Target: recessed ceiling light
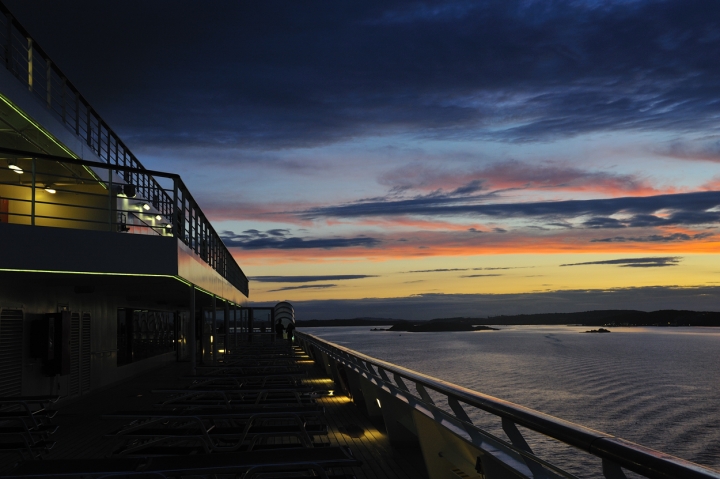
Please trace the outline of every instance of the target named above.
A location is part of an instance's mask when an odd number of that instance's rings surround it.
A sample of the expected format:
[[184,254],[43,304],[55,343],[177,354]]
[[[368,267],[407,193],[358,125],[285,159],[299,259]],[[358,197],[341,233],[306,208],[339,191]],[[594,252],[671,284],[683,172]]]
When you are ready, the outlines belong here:
[[48,186],[44,188],[45,191],[50,194],[56,194],[56,190],[55,189],[50,187],[51,186]]
[[16,169],[12,169],[12,171],[18,174],[22,174],[24,173],[22,169],[18,168],[14,168]]
[[14,164],[10,164],[8,167],[9,169],[16,170],[20,170],[22,169],[18,166]]
[[162,220],[162,216],[161,215],[157,215],[156,214],[155,219],[159,221]]
[[142,208],[146,211],[150,210],[150,206],[146,203],[145,202],[142,206]]

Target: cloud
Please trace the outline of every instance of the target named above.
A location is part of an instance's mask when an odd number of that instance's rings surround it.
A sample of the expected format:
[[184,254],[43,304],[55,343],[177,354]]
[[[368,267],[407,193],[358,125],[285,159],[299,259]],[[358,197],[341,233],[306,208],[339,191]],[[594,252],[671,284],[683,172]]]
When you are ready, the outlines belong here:
[[251,277],[250,280],[255,282],[274,283],[304,283],[322,281],[333,281],[348,280],[379,277],[376,275],[317,275],[313,276],[263,276]]
[[518,269],[522,269],[533,268],[533,266],[527,266],[523,267],[496,267],[476,268],[472,268],[472,270],[503,270]]
[[609,260],[598,261],[567,264],[562,264],[559,266],[603,265],[616,265],[622,267],[649,268],[650,267],[662,267],[677,266],[682,258],[678,257],[647,257],[643,258],[633,258]]
[[496,219],[521,218],[557,223],[584,217],[589,218],[582,222],[582,226],[595,229],[659,226],[715,224],[720,220],[720,212],[716,209],[720,204],[720,191],[701,192],[601,199],[510,203],[488,203],[493,194],[458,197],[436,194],[398,200],[390,198],[380,200],[364,201],[331,206],[313,208],[296,213],[301,217],[307,219],[328,218],[387,217],[403,215],[414,215],[438,217],[458,216],[485,217]]
[[441,272],[449,272],[462,271],[466,271],[470,268],[454,268],[450,269],[441,269],[419,270],[415,270],[403,272],[404,273],[420,273]]
[[357,247],[372,248],[382,243],[379,239],[363,236],[348,238],[302,238],[290,236],[289,230],[283,229],[274,229],[263,232],[253,229],[237,234],[231,231],[223,231],[220,236],[226,246],[230,248],[237,247],[250,250],[263,249],[278,249],[285,250],[318,248],[323,249],[346,248]]
[[[318,144],[397,131],[411,131],[428,136],[491,138],[512,141],[531,141],[596,131],[641,130],[695,131],[716,127],[720,106],[717,95],[719,37],[715,20],[720,14],[720,7],[714,0],[609,2],[488,0],[470,5],[464,2],[392,2],[359,4],[231,2],[210,10],[187,0],[132,3],[119,11],[102,2],[79,0],[71,12],[55,2],[43,2],[44,15],[36,15],[36,5],[20,0],[8,0],[8,6],[48,50],[59,53],[56,62],[74,78],[83,78],[83,91],[133,145],[210,145],[274,149]],[[121,74],[128,71],[143,72],[136,78]],[[156,28],[158,18],[163,18],[163,29]]]
[[608,238],[593,239],[591,242],[615,243],[621,243],[636,242],[643,243],[647,242],[658,243],[681,242],[704,239],[714,236],[714,234],[706,232],[692,235],[681,233],[675,233],[668,235],[653,235],[638,237],[629,237],[619,236]]
[[267,291],[270,292],[278,292],[291,290],[308,289],[324,289],[338,287],[334,284],[322,284],[320,285],[309,285],[293,286],[285,287]]
[[658,190],[652,187],[647,180],[636,175],[611,173],[604,171],[591,171],[550,161],[533,164],[512,159],[491,164],[485,167],[467,171],[449,171],[445,168],[414,164],[405,165],[384,174],[378,179],[380,183],[391,187],[394,192],[413,190],[429,192],[445,192],[449,196],[465,196],[482,191],[506,189],[583,191],[597,191],[614,195],[627,194],[657,194]]
[[711,141],[703,140],[691,142],[687,140],[682,140],[678,139],[671,142],[665,147],[655,149],[654,152],[673,158],[713,162],[717,163],[720,162],[720,141],[716,140]]
[[473,274],[471,275],[462,275],[459,277],[464,278],[470,278],[485,277],[489,277],[504,276],[501,274]]

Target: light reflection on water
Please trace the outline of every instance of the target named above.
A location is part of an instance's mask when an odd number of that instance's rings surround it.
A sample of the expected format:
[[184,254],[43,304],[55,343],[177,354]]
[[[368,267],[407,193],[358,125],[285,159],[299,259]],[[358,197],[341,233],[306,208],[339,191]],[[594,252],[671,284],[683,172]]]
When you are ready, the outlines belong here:
[[[300,330],[364,353],[471,389],[519,404],[720,470],[720,328],[612,328],[611,334],[579,334],[590,328],[577,326],[497,326],[500,331],[424,333],[369,331],[370,327],[350,327],[304,328]],[[599,477],[600,461],[588,456],[575,465],[578,455],[571,451],[550,446],[547,440],[533,438],[536,453],[583,477]],[[504,438],[497,420],[488,414],[477,412],[471,415],[473,422]]]

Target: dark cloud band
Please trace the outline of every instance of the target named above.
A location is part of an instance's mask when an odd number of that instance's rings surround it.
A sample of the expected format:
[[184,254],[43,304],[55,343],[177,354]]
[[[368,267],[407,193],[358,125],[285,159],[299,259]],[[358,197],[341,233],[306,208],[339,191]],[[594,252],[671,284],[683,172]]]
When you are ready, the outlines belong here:
[[304,283],[324,281],[334,281],[349,280],[378,277],[376,275],[318,275],[314,276],[262,276],[252,277],[249,279],[256,282],[275,283]]
[[231,231],[225,231],[220,235],[226,247],[237,247],[250,250],[265,249],[280,249],[284,250],[303,249],[328,249],[357,247],[372,248],[380,244],[380,239],[362,236],[347,238],[303,238],[291,236],[289,230],[277,229],[262,232],[253,229],[237,234]]
[[678,257],[647,257],[643,258],[631,258],[586,262],[566,264],[561,264],[562,267],[569,266],[600,265],[614,265],[622,267],[648,268],[655,267],[665,267],[678,265],[682,258]]

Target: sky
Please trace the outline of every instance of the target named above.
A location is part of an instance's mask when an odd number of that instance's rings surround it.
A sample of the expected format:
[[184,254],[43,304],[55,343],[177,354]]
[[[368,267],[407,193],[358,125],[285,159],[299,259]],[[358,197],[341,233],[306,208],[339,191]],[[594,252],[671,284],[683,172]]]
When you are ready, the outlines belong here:
[[300,319],[371,316],[413,319],[598,309],[720,309],[720,135],[720,4],[715,0],[608,0],[360,1],[102,1],[4,0],[8,7],[148,169],[179,172],[250,280],[252,305],[291,300]]

